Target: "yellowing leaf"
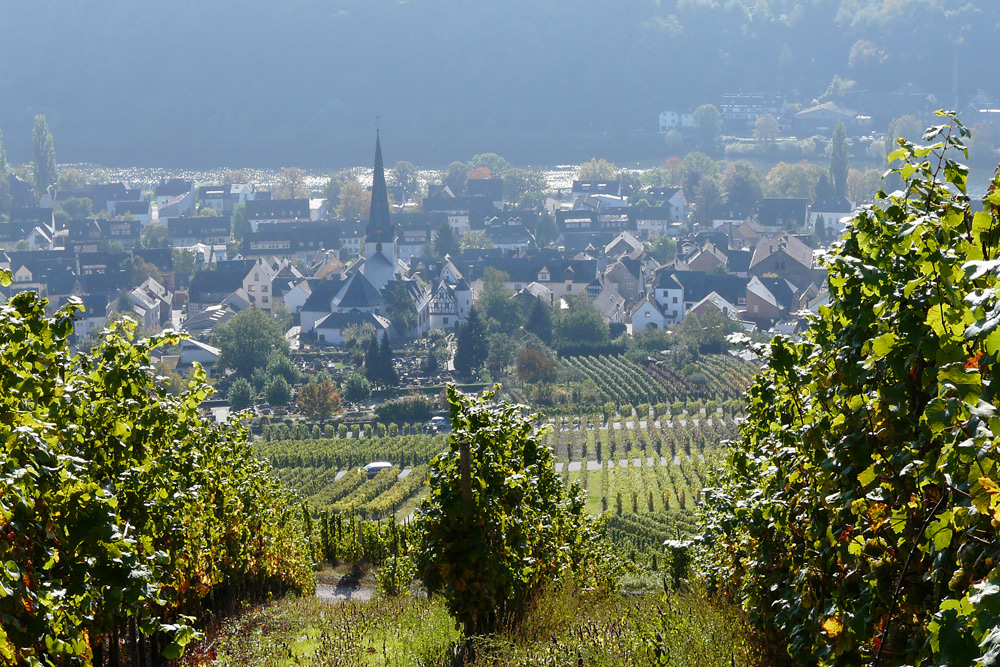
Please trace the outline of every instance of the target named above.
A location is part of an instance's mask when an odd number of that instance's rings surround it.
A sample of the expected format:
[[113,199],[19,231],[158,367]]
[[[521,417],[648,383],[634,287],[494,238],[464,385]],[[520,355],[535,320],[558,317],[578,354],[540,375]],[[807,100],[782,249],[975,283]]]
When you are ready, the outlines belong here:
[[823,622],[822,627],[829,637],[833,639],[837,639],[843,631],[843,624],[838,617],[831,617]]

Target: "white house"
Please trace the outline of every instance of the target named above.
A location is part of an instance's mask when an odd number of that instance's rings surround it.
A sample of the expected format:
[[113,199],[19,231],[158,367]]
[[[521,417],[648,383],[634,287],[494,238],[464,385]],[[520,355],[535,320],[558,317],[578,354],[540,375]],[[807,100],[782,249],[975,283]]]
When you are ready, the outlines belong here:
[[214,365],[218,360],[221,353],[220,349],[194,339],[181,340],[180,346],[180,354],[179,365],[190,365],[196,362],[206,366]]
[[667,321],[657,301],[649,295],[646,295],[631,312],[632,334],[639,333],[648,329],[663,329]]
[[682,322],[685,314],[684,293],[684,288],[674,274],[665,271],[660,274],[660,278],[653,288],[653,295],[663,314],[665,322],[670,323]]
[[673,111],[662,111],[659,115],[659,134],[665,134],[672,129],[691,128],[695,127],[695,122],[693,113],[680,113]]

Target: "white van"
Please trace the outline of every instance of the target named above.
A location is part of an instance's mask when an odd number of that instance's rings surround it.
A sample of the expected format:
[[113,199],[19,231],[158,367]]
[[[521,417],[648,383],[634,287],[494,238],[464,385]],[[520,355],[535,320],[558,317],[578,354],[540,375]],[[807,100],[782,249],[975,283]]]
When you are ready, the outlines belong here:
[[372,462],[359,469],[359,472],[364,472],[369,479],[375,477],[380,472],[384,470],[390,469],[394,466],[389,462]]

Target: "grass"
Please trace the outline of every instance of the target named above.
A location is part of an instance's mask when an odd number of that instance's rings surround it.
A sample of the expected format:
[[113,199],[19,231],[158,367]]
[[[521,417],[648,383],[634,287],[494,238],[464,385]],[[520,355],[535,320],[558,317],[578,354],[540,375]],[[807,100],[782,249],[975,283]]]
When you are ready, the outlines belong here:
[[539,665],[575,667],[580,664],[601,666],[656,665],[711,667],[755,666],[773,663],[762,654],[741,612],[730,603],[711,600],[699,589],[688,589],[664,595],[662,589],[650,590],[657,582],[648,576],[636,587],[645,591],[630,594],[584,591],[568,586],[544,591],[520,626],[466,643],[440,598],[376,598],[369,602],[332,604],[313,598],[286,598],[262,605],[228,621],[189,654],[188,665],[231,665],[241,667],[266,667],[305,664],[327,667],[357,665],[469,667]]

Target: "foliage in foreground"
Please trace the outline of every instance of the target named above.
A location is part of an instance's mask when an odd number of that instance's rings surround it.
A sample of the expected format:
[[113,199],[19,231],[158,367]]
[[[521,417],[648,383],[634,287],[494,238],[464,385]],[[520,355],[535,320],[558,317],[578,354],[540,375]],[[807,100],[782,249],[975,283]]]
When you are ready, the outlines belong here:
[[567,491],[554,469],[553,454],[545,444],[546,429],[534,433],[534,417],[522,414],[523,406],[494,403],[495,389],[478,398],[467,397],[450,385],[448,391],[453,431],[449,439],[450,449],[431,461],[430,494],[418,512],[418,525],[423,534],[423,545],[417,555],[418,567],[428,591],[444,595],[450,610],[469,636],[493,632],[503,623],[516,623],[540,588],[563,577],[596,584],[612,582],[619,567],[603,544],[597,522],[586,513],[584,498],[578,484]]
[[198,405],[210,392],[200,371],[182,396],[173,396],[153,376],[148,353],[157,345],[177,343],[177,337],[164,336],[131,344],[131,324],[122,321],[106,332],[97,348],[87,355],[73,355],[68,342],[79,305],[74,301],[51,317],[45,316],[46,301],[24,292],[0,308],[0,561],[0,665],[83,664],[99,659],[103,638],[142,634],[154,640],[145,648],[155,657],[165,642],[164,658],[178,655],[194,634],[190,623],[205,604],[290,588],[312,592],[315,581],[296,508],[264,463],[253,456],[246,431],[237,426],[214,426],[198,416]]
[[997,275],[1000,270],[1000,178],[996,178],[977,214],[965,194],[967,169],[949,158],[945,151],[964,151],[965,129],[952,117],[949,124],[927,130],[924,147],[903,142],[893,157],[905,159],[898,171],[905,188],[857,215],[829,257],[830,305],[822,308],[800,343],[781,337],[758,349],[769,361],[749,393],[748,417],[718,488],[708,492],[705,529],[710,575],[734,588],[756,619],[778,630],[788,641],[789,652],[802,661],[824,664],[994,664],[1000,652],[1000,539],[999,398],[994,380],[1000,353],[1000,304]]
[[308,664],[318,667],[374,665],[511,666],[537,665],[575,667],[579,664],[606,666],[667,664],[678,667],[747,667],[764,663],[743,615],[729,603],[714,604],[700,591],[682,590],[663,600],[651,592],[630,597],[602,591],[585,591],[569,586],[544,589],[517,630],[503,627],[497,635],[475,639],[476,659],[470,663],[460,644],[462,638],[442,598],[376,598],[369,602],[332,605],[319,599],[287,598],[256,609],[224,625],[216,649],[217,664],[247,667],[275,667],[288,664]]

